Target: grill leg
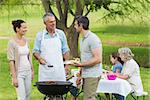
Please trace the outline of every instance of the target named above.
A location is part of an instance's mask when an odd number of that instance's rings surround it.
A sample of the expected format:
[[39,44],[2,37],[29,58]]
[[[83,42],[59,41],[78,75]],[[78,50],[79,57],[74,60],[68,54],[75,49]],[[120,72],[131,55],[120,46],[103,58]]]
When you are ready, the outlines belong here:
[[61,96],[62,100],[64,100],[64,98],[62,94]]
[[133,98],[135,100],[137,100],[136,97],[135,98],[131,92],[132,99]]
[[45,95],[43,99],[46,100],[50,100],[52,98],[50,96],[46,95],[46,97]]
[[59,98],[57,99],[57,97],[56,96],[52,96],[51,94],[51,96],[47,95],[45,96],[44,96],[43,100],[60,100],[64,100]]
[[56,100],[64,100],[64,99],[63,95],[58,95],[57,97],[56,95]]
[[46,100],[46,96],[44,96],[43,100]]

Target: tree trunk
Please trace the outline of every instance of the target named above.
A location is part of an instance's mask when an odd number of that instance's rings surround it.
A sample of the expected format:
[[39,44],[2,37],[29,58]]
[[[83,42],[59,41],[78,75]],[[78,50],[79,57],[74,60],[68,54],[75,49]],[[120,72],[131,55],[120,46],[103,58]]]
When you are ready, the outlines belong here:
[[79,56],[78,53],[79,55],[78,50],[78,39],[79,35],[75,30],[74,28],[69,28],[68,30],[67,28],[67,33],[69,33],[67,37],[69,46],[70,48],[70,52],[72,57],[78,57]]

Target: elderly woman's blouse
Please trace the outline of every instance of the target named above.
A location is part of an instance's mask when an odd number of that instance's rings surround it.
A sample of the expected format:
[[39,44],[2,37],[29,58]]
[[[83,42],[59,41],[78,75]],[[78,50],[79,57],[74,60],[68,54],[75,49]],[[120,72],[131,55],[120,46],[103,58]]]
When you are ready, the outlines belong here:
[[128,61],[124,63],[123,68],[121,73],[124,75],[128,75],[129,77],[127,80],[131,85],[132,88],[135,93],[140,94],[143,92],[143,88],[141,79],[140,74],[139,66],[134,59],[132,59],[128,60]]

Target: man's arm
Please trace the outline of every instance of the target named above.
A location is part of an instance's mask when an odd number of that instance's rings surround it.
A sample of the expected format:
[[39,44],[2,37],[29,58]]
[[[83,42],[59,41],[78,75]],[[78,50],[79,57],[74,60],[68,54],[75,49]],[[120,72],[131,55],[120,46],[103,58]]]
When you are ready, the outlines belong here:
[[93,50],[92,48],[92,53],[93,57],[89,60],[88,60],[85,62],[74,65],[80,67],[88,66],[92,66],[102,62],[102,50],[99,48],[94,48]]
[[88,41],[88,46],[90,47],[92,55],[92,58],[86,61],[81,63],[82,64],[78,64],[79,67],[93,66],[97,64],[102,63],[102,45],[100,40],[97,36],[93,36],[89,38]]
[[[64,55],[63,53],[63,57],[65,61],[70,59],[70,52],[68,50]],[[67,69],[65,70],[70,69],[69,66],[70,65],[65,64],[65,69]]]
[[39,63],[45,65],[46,63],[45,59],[43,59],[40,55],[40,53],[36,52],[34,52],[33,55],[38,61]]
[[45,64],[46,62],[40,55],[41,50],[40,52],[41,44],[42,33],[39,32],[36,37],[34,45],[33,54],[33,56],[37,59],[40,64]]
[[69,60],[70,58],[70,51],[68,45],[66,36],[64,32],[62,30],[60,37],[61,35],[62,48],[61,47],[62,51],[62,52],[64,60]]
[[68,51],[64,54],[63,55],[64,60],[69,60],[70,58],[70,52]]

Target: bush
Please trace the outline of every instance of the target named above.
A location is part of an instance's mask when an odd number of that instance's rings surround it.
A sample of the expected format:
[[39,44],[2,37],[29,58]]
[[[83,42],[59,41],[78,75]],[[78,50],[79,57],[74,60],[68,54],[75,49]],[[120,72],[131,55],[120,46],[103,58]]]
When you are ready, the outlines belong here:
[[[150,68],[150,61],[149,63],[150,59],[149,57],[150,57],[149,53],[150,55],[150,48],[146,48],[136,47],[128,47],[131,49],[135,56],[134,57],[135,60],[139,63],[140,67]],[[124,46],[116,46],[104,45],[103,48],[103,64],[108,64],[109,66],[110,62],[110,54],[113,52],[117,51],[118,49],[119,48]]]

